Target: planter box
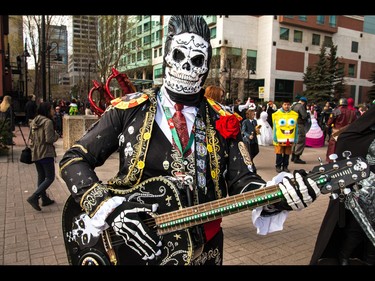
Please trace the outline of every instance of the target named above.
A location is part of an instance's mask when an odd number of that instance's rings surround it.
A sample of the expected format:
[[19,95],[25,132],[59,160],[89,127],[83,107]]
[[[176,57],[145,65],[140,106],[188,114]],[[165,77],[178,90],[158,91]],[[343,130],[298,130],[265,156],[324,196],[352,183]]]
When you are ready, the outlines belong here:
[[84,135],[89,127],[100,118],[96,115],[76,115],[72,116],[68,115],[63,115],[63,149],[66,150],[70,148],[74,143]]

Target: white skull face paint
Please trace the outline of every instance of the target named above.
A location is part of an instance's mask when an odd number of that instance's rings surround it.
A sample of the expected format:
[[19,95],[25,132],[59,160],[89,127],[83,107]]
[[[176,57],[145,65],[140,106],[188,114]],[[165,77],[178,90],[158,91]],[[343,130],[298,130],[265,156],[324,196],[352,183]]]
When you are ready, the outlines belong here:
[[188,95],[197,93],[201,90],[203,76],[208,72],[208,67],[207,63],[208,55],[208,42],[198,35],[190,33],[183,33],[174,36],[171,43],[170,50],[165,57],[166,66],[165,71],[164,86],[175,93]]

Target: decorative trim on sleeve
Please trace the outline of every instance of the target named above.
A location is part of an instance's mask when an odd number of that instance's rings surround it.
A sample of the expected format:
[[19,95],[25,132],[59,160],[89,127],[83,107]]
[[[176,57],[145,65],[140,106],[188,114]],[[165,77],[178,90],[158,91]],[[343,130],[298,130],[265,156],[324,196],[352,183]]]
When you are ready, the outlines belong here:
[[80,205],[84,211],[88,214],[90,218],[93,217],[102,204],[107,201],[110,197],[110,196],[109,192],[105,184],[100,183],[95,183],[90,189],[86,191],[84,195],[82,197],[80,203]]

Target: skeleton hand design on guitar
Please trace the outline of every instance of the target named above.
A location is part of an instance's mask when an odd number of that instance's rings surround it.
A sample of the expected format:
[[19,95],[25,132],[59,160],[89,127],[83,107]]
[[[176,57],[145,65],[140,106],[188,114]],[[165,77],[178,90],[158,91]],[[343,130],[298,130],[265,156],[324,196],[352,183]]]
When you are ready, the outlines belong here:
[[278,185],[283,194],[288,204],[292,210],[301,210],[305,208],[311,204],[320,194],[320,190],[317,185],[313,180],[306,177],[307,173],[303,170],[298,171],[294,171],[294,179],[288,177],[284,177],[283,181]]
[[124,202],[111,213],[106,220],[118,236],[122,237],[127,245],[145,260],[152,260],[161,254],[160,248],[162,244],[157,235],[149,230],[145,223],[140,219],[139,214],[143,212],[155,212],[157,209],[157,204],[148,205],[131,202]]

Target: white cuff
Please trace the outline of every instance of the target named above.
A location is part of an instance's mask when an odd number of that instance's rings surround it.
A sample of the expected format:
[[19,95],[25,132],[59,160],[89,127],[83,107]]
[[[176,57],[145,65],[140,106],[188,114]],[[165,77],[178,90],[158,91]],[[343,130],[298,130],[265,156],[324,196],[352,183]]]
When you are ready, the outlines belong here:
[[101,230],[107,229],[109,226],[105,221],[108,216],[114,209],[120,205],[125,201],[125,197],[115,196],[106,201],[99,209],[91,219],[91,222],[93,226]]
[[259,207],[253,210],[252,211],[252,220],[253,224],[257,229],[257,234],[262,235],[266,235],[273,232],[279,231],[283,229],[283,225],[289,213],[289,212],[284,210],[279,213],[265,217],[266,216],[261,216],[261,212],[263,211],[263,207]]
[[[267,216],[261,216],[262,210],[268,206],[262,206],[252,210],[252,220],[253,224],[257,229],[257,234],[261,235],[265,235],[272,232],[279,231],[283,229],[283,225],[290,211],[285,211],[285,210],[273,215],[271,213]],[[280,183],[285,176],[292,176],[290,173],[282,172],[275,176],[272,180],[267,182],[266,187]]]

